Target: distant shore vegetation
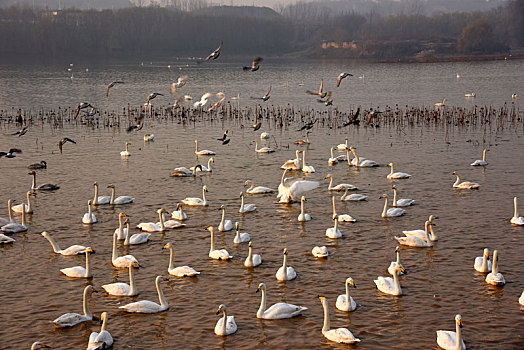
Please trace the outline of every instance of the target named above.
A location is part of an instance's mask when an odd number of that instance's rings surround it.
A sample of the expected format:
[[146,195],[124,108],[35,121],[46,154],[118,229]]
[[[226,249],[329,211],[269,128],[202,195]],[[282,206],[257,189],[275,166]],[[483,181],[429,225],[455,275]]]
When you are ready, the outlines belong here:
[[392,15],[384,15],[377,12],[359,13],[354,12],[326,13],[305,3],[283,6],[276,11],[266,7],[240,6],[210,6],[186,7],[128,7],[109,10],[51,9],[34,8],[22,5],[0,8],[0,37],[4,38],[0,51],[0,58],[80,58],[91,59],[201,57],[206,55],[220,43],[224,42],[223,56],[263,55],[310,58],[359,59],[387,61],[425,61],[462,58],[467,59],[498,57],[522,57],[524,53],[524,0],[510,0],[501,7],[482,12],[460,12],[425,15],[414,11]]

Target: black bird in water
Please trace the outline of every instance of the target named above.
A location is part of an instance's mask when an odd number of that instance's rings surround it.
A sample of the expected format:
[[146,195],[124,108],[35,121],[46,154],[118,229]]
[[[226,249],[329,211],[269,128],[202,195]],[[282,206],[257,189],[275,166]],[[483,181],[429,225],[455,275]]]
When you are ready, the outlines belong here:
[[248,71],[248,70],[253,72],[258,70],[260,68],[259,63],[264,59],[261,57],[256,57],[253,61],[251,67],[247,66],[244,66],[243,69],[244,71]]
[[109,92],[110,88],[114,87],[117,84],[124,84],[124,82],[122,81],[114,81],[110,83],[106,88],[106,94],[107,98],[109,96]]
[[270,86],[267,92],[261,97],[250,97],[253,99],[263,99],[261,100],[266,101],[270,98],[271,86]]
[[211,59],[215,60],[219,57],[221,48],[222,48],[223,42],[221,42],[221,43],[217,49],[216,49],[203,60],[202,61],[198,61],[197,64],[200,64],[207,61]]
[[43,160],[39,163],[35,163],[28,165],[28,169],[43,169],[47,168],[47,164],[46,161]]
[[23,127],[18,131],[12,134],[13,135],[18,135],[18,137],[22,136],[27,133],[28,129],[31,124],[31,122],[30,122],[25,126]]
[[13,153],[22,153],[22,150],[16,148],[12,148],[7,152],[0,152],[0,158],[4,156],[7,158],[13,158],[17,156]]
[[74,119],[76,119],[77,118],[80,111],[80,110],[91,107],[92,109],[93,107],[90,103],[86,102],[82,102],[75,108]]
[[351,125],[351,124],[358,125],[360,124],[360,120],[358,119],[360,114],[360,107],[358,107],[357,110],[353,116],[345,123],[338,127],[338,128],[342,128]]
[[261,117],[261,115],[256,115],[255,114],[255,118],[252,125],[253,130],[255,131],[259,130],[262,124],[261,120],[259,123],[258,120],[259,116]]
[[77,143],[73,140],[67,137],[65,137],[59,141],[58,145],[59,147],[60,153],[62,153],[63,147],[64,144],[68,142],[75,144]]
[[126,130],[128,133],[136,129],[136,131],[141,130],[143,126],[143,121],[144,117],[143,113],[136,118],[136,125],[130,125]]
[[222,137],[223,138],[216,139],[223,142],[224,141],[227,139],[228,131],[228,130],[227,128]]

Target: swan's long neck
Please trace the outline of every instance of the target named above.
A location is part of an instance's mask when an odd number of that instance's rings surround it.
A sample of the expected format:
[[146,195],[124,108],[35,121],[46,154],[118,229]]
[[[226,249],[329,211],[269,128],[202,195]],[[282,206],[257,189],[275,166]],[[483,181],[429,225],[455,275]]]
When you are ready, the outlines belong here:
[[518,219],[519,215],[517,207],[517,197],[514,197],[514,217],[517,217]]
[[[225,222],[225,209],[222,209],[222,213],[220,225],[223,226]],[[243,205],[242,206],[243,208]]]
[[255,151],[258,152],[258,144],[256,140],[255,141]]
[[86,253],[86,272],[85,277],[89,277],[90,275],[91,266],[90,265],[90,254],[87,250]]
[[462,349],[461,344],[462,343],[461,328],[458,322],[456,322],[456,348],[457,350],[461,350]]
[[133,264],[130,264],[129,266],[129,270],[130,288],[130,294],[133,295],[135,294],[136,290],[136,286],[134,278],[134,269]]
[[322,301],[323,308],[324,312],[324,321],[322,331],[322,333],[326,332],[330,330],[330,321],[328,305],[327,299],[323,298]]
[[83,308],[84,316],[88,318],[92,319],[92,314],[88,306],[87,299],[88,294],[89,290],[88,288],[85,288],[83,296]]
[[333,181],[333,177],[330,177],[330,182],[329,183],[328,190],[331,190],[332,188]]
[[105,331],[106,327],[107,317],[107,313],[103,319],[103,321],[100,332],[101,332]]
[[437,240],[437,236],[434,231],[433,226],[434,225],[430,225],[429,228],[430,233],[430,237],[432,241],[436,241]]
[[300,151],[296,150],[296,161],[298,164],[299,160],[299,152]]
[[401,289],[398,277],[398,271],[395,270],[393,275],[394,283],[395,293],[396,295],[400,295]]
[[223,311],[223,315],[222,330],[222,334],[224,334],[225,336],[226,332],[227,320],[227,316],[225,308],[221,311]]
[[173,257],[174,253],[173,251],[173,247],[170,246],[170,257],[168,270],[172,270],[173,268]]
[[284,280],[287,280],[287,254],[284,254],[283,263],[283,267],[282,265],[283,271]]
[[48,235],[45,236],[52,246],[55,253],[59,253],[62,249],[59,247],[58,243],[54,240],[52,236]]
[[338,230],[338,218],[334,220],[334,230],[333,228],[334,232],[334,234],[335,236]]
[[350,189],[346,188],[344,193],[341,197],[340,199],[343,200],[348,196],[348,192],[349,190]]
[[253,190],[255,186],[252,182],[248,182],[249,185],[250,183],[250,186],[248,190],[246,191],[252,191]]
[[209,171],[213,170],[211,168],[211,163],[212,159],[211,157],[208,161],[208,165],[207,168],[208,166],[208,171]]
[[88,216],[90,221],[91,221],[92,211],[92,209],[91,204],[88,204]]
[[333,146],[332,148],[331,146],[331,158],[334,158]]
[[214,252],[214,235],[213,228],[210,229],[211,237],[211,241],[210,250],[210,254],[213,250]]
[[243,211],[244,207],[244,197],[242,194],[241,199],[241,203],[240,210]]
[[93,203],[98,204],[98,185],[96,184],[94,184],[95,191],[94,194]]
[[257,317],[260,318],[264,315],[266,308],[266,290],[264,285],[261,289],[261,301],[260,306],[257,312]]
[[303,218],[304,214],[304,200],[301,200],[301,215]]
[[183,207],[184,206],[180,205],[179,210],[179,214],[182,220],[184,218],[184,214]]
[[453,186],[457,186],[459,184],[460,180],[459,175],[457,174],[455,174],[456,178],[456,180],[454,184],[453,185]]
[[[358,166],[359,162],[359,158],[354,149],[351,150],[356,160],[356,163]],[[348,159],[349,161],[349,156]]]
[[430,222],[428,221],[426,221],[425,226],[425,239],[428,246],[432,246],[433,244],[429,237],[429,230]]
[[483,254],[483,258],[481,270],[483,271],[487,271],[487,264],[488,258],[487,260],[486,255],[489,255],[487,254],[486,253],[486,249],[485,252]]
[[335,198],[333,196],[332,199],[332,204],[333,216],[337,215],[336,214]]
[[[248,254],[247,259],[249,262],[251,266],[253,262],[252,261],[252,248],[251,244],[248,248]],[[237,231],[237,236],[238,234],[238,229]]]
[[21,213],[22,217],[22,223],[21,221],[22,226],[26,226],[26,216],[25,212],[24,208],[25,209],[23,205],[22,208],[23,209]]
[[350,292],[349,283],[347,280],[345,284],[346,294],[346,301],[348,305],[351,305],[350,300]]
[[[239,233],[239,229],[237,225],[236,230],[236,232],[235,239],[238,240],[240,239]],[[250,250],[251,252],[251,248],[249,248]]]
[[394,170],[393,163],[391,163],[390,166],[391,169],[390,174],[391,176],[394,172]]
[[387,217],[387,197],[385,197],[385,202],[382,214],[380,215],[384,218],[385,217]]
[[397,204],[396,200],[397,196],[397,192],[395,188],[393,190],[394,194],[393,201],[393,205],[395,208]]
[[[121,212],[119,215],[119,224],[118,233],[121,238],[122,235],[123,226],[122,223],[122,218],[123,216]],[[127,235],[126,238],[127,240]]]
[[285,176],[287,172],[287,169],[285,170],[284,171],[281,178],[281,185],[284,187],[286,187],[284,183]]
[[485,163],[486,157],[486,155],[487,149],[484,149],[483,154],[483,158],[482,159]]
[[129,244],[129,240],[130,234],[129,224],[127,224],[127,229],[125,238],[124,245],[128,245]]
[[206,198],[205,195],[205,190],[203,187],[202,191],[203,203],[204,205],[207,204]]
[[161,231],[165,231],[164,217],[164,213],[165,212],[161,211],[159,213],[159,219],[161,230]]
[[[29,212],[31,212],[32,208],[31,205],[30,194],[28,191],[27,196],[27,203],[28,201],[27,210]],[[24,210],[26,209],[24,208],[23,208]]]
[[10,223],[14,222],[13,219],[11,206],[12,206],[11,204],[12,202],[10,198],[8,201],[8,209],[9,221]]
[[128,152],[128,143],[126,143],[125,146],[125,151]]
[[117,249],[116,238],[117,240],[116,235],[113,235],[113,242],[112,259],[113,261],[117,259],[118,258]]
[[306,167],[306,153],[304,150],[302,159],[303,167]]
[[36,186],[36,173],[31,174],[33,175],[32,186],[32,190],[36,190],[37,189]]
[[162,279],[157,279],[156,282],[156,286],[159,298],[159,303],[160,301],[161,306],[166,307],[168,306],[167,300],[165,298],[163,291],[160,286],[160,280]]
[[112,186],[111,190],[110,205],[113,205],[115,194],[115,188],[113,187]]
[[493,253],[492,269],[492,273],[495,274],[499,273],[498,272],[498,257],[497,259],[498,254],[496,250]]
[[398,249],[396,252],[396,263],[398,267],[400,264],[400,253]]

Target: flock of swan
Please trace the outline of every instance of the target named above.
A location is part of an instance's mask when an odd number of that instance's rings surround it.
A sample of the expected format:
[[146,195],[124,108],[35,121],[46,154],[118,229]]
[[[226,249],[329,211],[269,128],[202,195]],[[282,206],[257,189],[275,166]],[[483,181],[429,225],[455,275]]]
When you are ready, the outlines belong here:
[[[171,220],[166,220],[165,215],[170,213],[162,208],[157,210],[158,222],[142,222],[135,226],[143,232],[132,234],[128,216],[123,209],[118,216],[118,226],[112,234],[113,247],[111,262],[115,268],[129,269],[129,283],[119,282],[101,285],[108,295],[123,297],[138,296],[139,292],[133,273],[142,266],[133,255],[118,256],[117,243],[124,240],[124,245],[148,244],[151,233],[183,228],[188,217],[182,206],[206,207],[210,205],[206,198],[207,186],[202,185],[202,197],[187,197],[176,205],[176,210],[171,213]],[[298,222],[307,223],[313,217],[305,211],[306,193],[320,187],[320,182],[287,175],[301,172],[310,174],[315,172],[315,167],[306,164],[306,149],[295,151],[296,158],[286,161],[281,167],[283,173],[277,190],[257,185],[247,179],[243,184],[246,193],[254,195],[278,193],[276,197],[279,203],[300,202],[300,213],[297,218]],[[108,312],[103,312],[99,318],[92,314],[88,305],[88,297],[99,288],[87,285],[83,294],[83,314],[66,313],[52,321],[58,327],[71,327],[83,322],[99,320],[103,323],[99,332],[92,332],[87,342],[87,349],[98,349],[111,347],[113,343],[108,324]],[[34,214],[30,199],[40,191],[50,191],[59,189],[59,185],[51,184],[36,185],[36,171],[31,171],[33,182],[30,190],[26,194],[26,202],[16,206],[9,200],[9,219],[0,218],[1,228],[0,244],[15,243],[13,238],[7,235],[27,231],[26,215]],[[61,273],[72,278],[93,278],[90,257],[95,252],[93,248],[75,244],[63,250],[49,232],[41,232],[42,236],[48,240],[54,252],[64,256],[85,255],[85,266],[76,266],[60,269]],[[265,283],[260,283],[256,291],[261,293],[261,303],[255,317],[268,320],[290,318],[302,315],[309,307],[280,302],[267,307],[267,291]],[[226,206],[220,205],[221,218],[216,228],[220,232],[235,231],[234,244],[247,244],[248,252],[243,264],[247,268],[254,268],[263,263],[262,255],[253,253],[254,246],[249,233],[240,231],[240,224],[226,218]],[[80,220],[84,225],[96,225],[97,219],[92,208],[104,205],[120,206],[124,209],[136,200],[131,196],[116,196],[115,186],[110,183],[111,196],[98,196],[98,183],[94,182],[94,197],[88,201],[88,210]],[[436,215],[430,215],[423,230],[403,230],[404,236],[395,237],[399,245],[424,248],[431,247],[438,238],[434,230]],[[399,276],[408,272],[400,260],[400,248],[396,246],[396,258],[387,269],[391,277],[378,276],[374,281],[378,290],[387,295],[401,296],[402,292]],[[355,147],[350,146],[347,138],[345,143],[332,148],[327,163],[332,166],[340,162],[359,168],[373,168],[378,166],[377,162],[358,156]],[[148,314],[166,311],[170,306],[160,285],[167,277],[156,275],[155,282],[159,301],[142,300],[123,305],[118,308],[125,312]],[[482,256],[474,259],[474,269],[486,275],[486,284],[505,285],[504,277],[498,270],[498,251],[494,250],[491,260],[487,247]],[[360,342],[348,328],[331,329],[328,299],[323,296],[318,296],[324,311],[324,321],[321,332],[324,337],[333,342],[349,344]],[[462,317],[458,314],[455,318],[456,331],[437,331],[437,344],[443,349],[466,349],[461,333]],[[415,200],[408,198],[397,198],[397,187],[393,184],[393,200],[390,208],[388,194],[382,194],[384,205],[381,217],[392,218],[404,215]],[[175,266],[173,242],[166,242],[161,247],[170,251],[167,273],[178,278],[197,278],[202,273],[189,266]],[[234,316],[228,314],[226,305],[220,304],[216,312],[221,315],[214,329],[216,335],[225,336],[238,332]],[[344,191],[340,201],[365,201],[368,197],[359,193],[348,194],[348,191],[358,191],[357,187],[348,183],[333,185],[334,179],[333,174],[327,174],[324,178],[329,180],[327,191]],[[335,196],[332,196],[333,226],[326,229],[325,237],[335,240],[344,236],[338,225],[357,221],[352,216],[336,213]],[[345,282],[345,293],[338,296],[335,306],[339,310],[346,312],[355,311],[358,305],[350,294],[350,287],[356,288],[356,282],[349,276]],[[202,176],[213,171],[214,158],[208,158],[207,167],[198,164],[191,168],[179,167],[173,170],[174,176]],[[275,271],[275,279],[284,282],[297,279],[297,272],[288,262],[288,249],[284,247],[282,265]],[[226,249],[215,249],[215,227],[207,226],[210,236],[209,258],[222,261],[234,258]],[[238,213],[243,215],[257,210],[257,205],[245,202],[244,191],[240,191]],[[458,174],[453,172],[457,180],[451,187],[457,190],[477,190],[481,185],[467,181],[461,182]],[[384,175],[388,180],[399,179],[406,181],[412,176],[407,173],[394,171],[393,163],[389,162],[390,173]],[[315,246],[310,252],[317,259],[326,259],[330,256],[326,246]],[[509,222],[514,225],[524,225],[524,218],[519,216],[517,198],[514,197],[514,215]],[[197,149],[199,141],[195,140],[195,155],[216,156],[214,151]],[[473,162],[471,166],[486,166],[486,149],[483,153],[483,159]],[[268,147],[259,148],[255,140],[255,152],[268,153],[274,151]],[[17,223],[12,213],[21,214],[21,223]],[[130,157],[126,141],[126,150],[120,153],[124,157]],[[35,342],[33,348],[46,347],[43,343]],[[334,156],[334,148],[346,154]],[[524,291],[518,302],[524,306]]]

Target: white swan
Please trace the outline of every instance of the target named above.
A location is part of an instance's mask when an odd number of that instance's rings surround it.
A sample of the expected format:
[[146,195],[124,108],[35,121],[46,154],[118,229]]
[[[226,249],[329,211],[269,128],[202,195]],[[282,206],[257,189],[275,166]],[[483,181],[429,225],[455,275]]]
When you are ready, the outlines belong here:
[[338,215],[336,211],[335,198],[333,195],[332,200],[332,205],[333,213],[332,215],[333,219],[336,215],[339,222],[356,222],[356,219],[351,216],[347,214]]
[[125,268],[129,267],[129,265],[134,263],[138,263],[138,260],[132,255],[127,255],[119,257],[117,251],[117,235],[113,233],[113,241],[112,258],[112,262],[113,266],[121,268]]
[[[415,236],[423,240],[425,240],[425,228],[424,230],[420,229],[415,229],[417,230],[408,230],[402,231],[405,236]],[[433,225],[429,225],[430,235],[430,237],[429,235],[431,241],[436,241],[439,239],[438,238],[435,232],[434,233]],[[432,215],[430,215],[428,219],[430,223],[432,223],[434,219],[438,219],[438,216]]]
[[17,223],[14,221],[5,225],[0,228],[1,231],[8,233],[15,233],[24,232],[28,230],[28,226],[26,224],[26,215],[25,211],[22,211],[22,218],[21,223]]
[[132,144],[130,142],[126,142],[125,145],[125,150],[120,152],[120,155],[123,157],[127,157],[131,156],[131,154],[128,150],[128,145]]
[[463,96],[467,98],[476,97],[476,95],[473,91],[472,93],[467,93]]
[[264,319],[282,319],[295,317],[300,316],[302,312],[309,309],[305,307],[287,303],[280,302],[273,305],[266,309],[266,287],[264,283],[260,283],[257,289],[257,293],[261,290],[261,301],[260,306],[256,314],[257,318]]
[[220,223],[218,227],[218,229],[220,232],[224,232],[229,231],[233,229],[233,225],[231,220],[227,219],[225,219],[225,208],[222,204],[219,209],[220,210],[222,211],[222,214]]
[[341,201],[362,201],[367,199],[368,197],[368,196],[361,194],[353,194],[349,195],[348,193],[349,189],[346,189],[344,193],[340,198]]
[[313,181],[300,180],[297,178],[285,178],[286,172],[289,170],[285,169],[283,173],[280,184],[278,188],[278,192],[277,199],[279,199],[279,203],[290,203],[294,201],[305,192],[315,189],[319,186],[319,182]]
[[200,164],[197,165],[189,169],[185,167],[178,167],[174,169],[173,170],[170,175],[172,177],[189,177],[193,176],[193,177],[197,175],[197,172],[201,171],[202,167]]
[[93,224],[97,222],[97,219],[94,213],[92,213],[92,203],[90,199],[88,202],[88,212],[83,215],[82,222],[85,224]]
[[466,350],[466,347],[461,335],[461,330],[462,326],[461,315],[455,315],[456,328],[456,332],[450,331],[446,331],[440,330],[436,331],[437,335],[437,344],[442,348],[446,350]]
[[159,223],[147,222],[141,223],[137,225],[137,229],[138,228],[143,231],[150,232],[164,232],[166,228],[164,224],[164,219],[163,212],[168,212],[161,208],[155,211],[158,215],[159,219]]
[[328,165],[334,165],[338,163],[339,161],[334,155],[334,149],[332,146],[330,150],[331,156],[328,160]]
[[402,245],[404,245],[414,247],[432,247],[433,243],[429,237],[428,227],[431,225],[436,225],[435,223],[431,222],[429,220],[425,222],[425,237],[426,238],[422,239],[417,236],[411,236],[399,237],[395,236],[395,239]]
[[[351,160],[351,165],[358,167],[377,167],[378,163],[372,160],[366,159],[362,157],[359,157],[356,153],[356,148],[354,147],[350,147],[349,149],[353,154],[355,159]],[[348,163],[349,161],[349,156],[348,158]]]
[[215,327],[214,331],[216,335],[222,336],[226,336],[235,333],[237,330],[237,326],[234,319],[234,316],[227,316],[226,310],[226,306],[223,304],[221,304],[216,312],[217,316],[221,311],[223,313],[223,317],[218,320]]
[[354,311],[357,307],[356,303],[352,297],[350,296],[350,292],[349,287],[350,285],[355,288],[356,288],[354,281],[351,277],[350,277],[346,279],[345,284],[345,294],[339,295],[337,298],[336,303],[336,307],[338,310],[345,311]]
[[499,272],[498,271],[498,251],[494,249],[493,253],[492,272],[487,275],[485,281],[489,284],[496,285],[500,286],[505,284],[506,283],[503,275]]
[[329,254],[326,246],[315,246],[312,250],[312,255],[317,258],[327,258]]
[[330,174],[328,174],[324,177],[327,178],[325,179],[330,178],[330,182],[328,186],[328,190],[331,191],[351,190],[358,190],[356,189],[358,188],[351,184],[343,183],[339,184],[335,186],[332,186],[333,182],[333,176]]
[[[400,262],[400,248],[398,245],[395,249],[396,255],[396,261],[391,262],[389,267],[388,268],[388,274],[389,272],[392,276],[393,275],[396,268],[398,266],[402,267],[404,269],[403,265]],[[399,274],[404,274],[404,272],[400,271],[399,270]]]
[[395,217],[404,215],[405,211],[404,209],[398,208],[389,208],[388,210],[387,205],[388,197],[386,194],[382,194],[380,198],[385,198],[385,202],[383,210],[381,215],[383,218],[390,217]]
[[212,226],[209,226],[205,228],[211,233],[211,241],[209,253],[209,257],[216,260],[228,260],[233,258],[225,249],[219,250],[215,250],[214,247],[214,230]]
[[482,273],[488,273],[492,268],[492,264],[489,258],[489,252],[488,248],[485,248],[483,252],[483,256],[475,258],[474,265],[475,270]]
[[244,266],[247,267],[255,267],[261,264],[262,263],[262,259],[260,255],[258,254],[253,254],[252,251],[252,242],[249,242],[248,249],[248,255],[246,258],[244,262]]
[[360,342],[360,339],[354,337],[354,335],[346,328],[330,329],[330,322],[328,301],[325,297],[319,296],[319,298],[322,304],[324,312],[324,321],[322,329],[322,333],[324,337],[331,341],[339,343],[348,344],[352,344],[356,342]]
[[262,140],[265,140],[269,139],[271,135],[270,134],[269,132],[262,132],[260,136],[261,141]]
[[266,147],[266,146],[259,149],[258,148],[258,144],[257,140],[254,140],[255,144],[255,151],[258,153],[270,153],[275,152],[275,150],[269,147]]
[[250,180],[246,180],[244,184],[244,186],[250,186],[246,191],[247,193],[252,194],[259,194],[270,193],[274,192],[274,190],[270,188],[262,186],[255,186]]
[[402,207],[411,206],[415,201],[415,200],[407,198],[397,199],[397,190],[395,185],[392,186],[392,187],[394,194],[392,207]]
[[61,249],[58,244],[53,238],[53,237],[46,232],[45,231],[40,234],[47,239],[52,246],[54,252],[62,255],[67,256],[82,254],[86,252],[87,247],[80,245],[73,245],[65,249]]
[[488,153],[489,149],[484,149],[483,152],[482,160],[476,160],[472,163],[469,165],[474,166],[485,166],[489,164],[486,161],[486,153],[487,151]]
[[249,242],[251,238],[250,237],[249,233],[245,232],[240,233],[239,230],[239,223],[237,222],[235,222],[235,227],[236,233],[234,239],[234,244],[245,243]]
[[127,216],[128,215],[122,212],[120,213],[119,214],[119,227],[116,229],[115,229],[114,233],[117,234],[117,239],[120,240],[124,240],[127,234],[127,228],[124,228],[123,225],[123,217]]
[[[161,219],[163,220],[165,229],[172,229],[181,228],[186,226],[186,224],[179,222],[181,221],[175,220],[165,220],[164,213],[168,213],[169,212],[165,211],[161,214]],[[161,223],[160,221],[155,224],[160,225]]]
[[374,281],[377,287],[380,291],[384,293],[398,296],[403,294],[401,288],[398,278],[400,272],[406,273],[406,270],[400,265],[395,267],[393,275],[393,278],[389,277],[384,277],[380,276]]
[[183,266],[173,267],[174,263],[173,262],[174,249],[171,243],[166,243],[163,248],[164,249],[169,249],[170,251],[170,260],[168,268],[168,273],[177,277],[192,277],[200,274],[201,273],[192,268],[188,266]]
[[2,226],[6,225],[10,223],[16,223],[16,222],[13,217],[11,207],[12,209],[12,204],[11,206],[12,201],[10,198],[8,201],[8,215],[9,219],[1,218],[0,216],[0,226]]
[[466,181],[462,182],[460,182],[460,179],[458,174],[455,170],[452,174],[456,176],[456,180],[454,184],[453,183],[453,188],[462,189],[478,189],[480,186],[480,184],[473,182]]
[[62,269],[59,271],[69,277],[76,278],[92,278],[91,268],[90,263],[90,254],[94,252],[90,247],[87,247],[85,251],[86,257],[86,267],[80,266],[76,266]]
[[238,212],[241,213],[252,212],[256,210],[257,209],[256,205],[251,203],[249,204],[244,204],[244,196],[242,191],[240,194],[241,201],[241,205]]
[[296,158],[294,159],[287,160],[281,167],[281,169],[297,170],[300,169],[300,161],[299,154],[303,151],[299,150],[296,150]]
[[216,153],[212,151],[208,150],[198,150],[198,141],[196,140],[194,140],[195,144],[195,152],[193,152],[197,155],[216,155]]
[[111,295],[118,296],[135,296],[139,294],[134,278],[134,268],[138,268],[139,266],[137,262],[135,262],[129,265],[129,278],[130,284],[120,282],[103,285],[102,286],[107,293]]
[[387,165],[391,167],[391,169],[390,174],[387,175],[387,179],[402,179],[409,178],[411,175],[407,173],[399,172],[394,172],[393,163],[391,162]]
[[102,324],[101,328],[100,333],[94,332],[91,333],[89,338],[87,350],[105,349],[110,348],[113,344],[113,339],[110,333],[106,330],[107,322],[107,312],[103,312],[101,316]]
[[312,166],[306,165],[306,152],[304,149],[303,153],[302,162],[302,172],[305,173],[315,173],[315,168]]
[[76,313],[68,313],[64,314],[52,321],[56,326],[61,327],[70,327],[74,326],[79,323],[93,320],[93,316],[88,306],[87,300],[88,294],[92,292],[96,292],[91,284],[85,287],[83,294],[83,310],[84,314],[83,315]]
[[110,202],[110,196],[98,196],[98,186],[97,182],[95,182],[93,183],[94,189],[94,195],[93,199],[92,204],[96,206],[97,205],[102,205],[109,204]]
[[32,214],[33,212],[30,197],[32,195],[36,196],[36,193],[32,191],[28,191],[26,195],[27,202],[28,204],[23,203],[15,206],[12,206],[11,209],[14,213],[22,213],[23,210],[24,212],[28,214]]
[[514,215],[510,221],[512,224],[521,226],[524,225],[524,217],[519,216],[517,205],[517,198],[515,195],[514,200]]
[[15,239],[12,238],[3,234],[0,234],[0,244],[6,244],[15,242]]
[[337,150],[347,150],[345,149],[349,148],[349,144],[348,142],[349,142],[348,138],[345,138],[345,143],[341,144],[339,144],[336,146]]
[[186,197],[186,198],[182,200],[182,203],[187,205],[190,206],[207,206],[208,204],[206,199],[205,194],[208,190],[206,186],[204,185],[202,189],[202,200],[201,198],[193,197]]
[[135,245],[147,243],[151,235],[150,233],[137,233],[130,236],[130,232],[129,220],[127,219],[126,218],[125,222],[127,230],[126,239],[125,237],[124,245]]
[[289,266],[287,266],[287,258],[288,252],[286,247],[283,251],[284,256],[283,260],[283,264],[278,270],[276,273],[276,279],[280,281],[285,281],[292,280],[296,278],[296,273],[293,267]]
[[304,212],[304,202],[308,200],[305,198],[307,197],[303,196],[301,198],[301,211],[298,217],[298,221],[300,222],[309,221],[311,220],[311,218],[310,214]]
[[111,188],[111,192],[110,205],[120,205],[132,203],[134,201],[134,197],[130,196],[120,196],[114,199],[115,195],[115,191],[116,193],[115,186],[111,184],[107,186],[109,187],[107,188]]
[[153,134],[146,134],[143,136],[144,142],[147,142],[154,141],[155,135]]
[[203,165],[197,166],[199,165],[189,168],[190,171],[201,172],[212,172],[211,162],[212,163],[214,163],[214,158],[212,157],[208,159],[208,162],[207,167]]
[[442,107],[445,107],[446,98],[443,98],[442,102],[435,103],[435,108],[438,109]]
[[136,302],[131,303],[118,307],[126,312],[143,313],[156,313],[164,311],[170,308],[160,286],[160,281],[168,279],[161,276],[156,276],[155,282],[160,304],[147,300],[143,300]]
[[171,213],[171,217],[176,220],[182,221],[187,219],[187,215],[183,210],[183,204],[179,203],[177,203],[176,210]]
[[342,237],[342,233],[341,232],[338,228],[338,216],[335,214],[333,217],[334,223],[334,227],[327,228],[325,234],[328,238],[335,239]]

